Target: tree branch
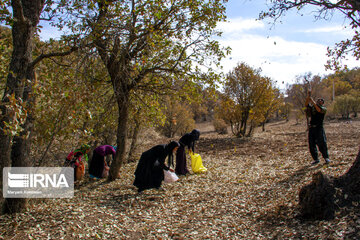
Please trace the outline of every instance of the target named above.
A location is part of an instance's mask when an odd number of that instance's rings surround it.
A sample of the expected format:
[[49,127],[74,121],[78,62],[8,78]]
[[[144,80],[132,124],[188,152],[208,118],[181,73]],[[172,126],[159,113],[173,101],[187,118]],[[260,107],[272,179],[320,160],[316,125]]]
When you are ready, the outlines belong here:
[[24,15],[22,4],[20,0],[12,0],[11,2],[14,14],[14,16],[19,22],[23,24],[27,22],[26,21]]
[[36,58],[36,59],[31,62],[30,66],[33,67],[41,61],[46,58],[56,57],[61,56],[66,56],[72,53],[73,52],[77,51],[80,48],[78,47],[72,47],[71,49],[65,52],[55,52],[46,54],[42,54]]

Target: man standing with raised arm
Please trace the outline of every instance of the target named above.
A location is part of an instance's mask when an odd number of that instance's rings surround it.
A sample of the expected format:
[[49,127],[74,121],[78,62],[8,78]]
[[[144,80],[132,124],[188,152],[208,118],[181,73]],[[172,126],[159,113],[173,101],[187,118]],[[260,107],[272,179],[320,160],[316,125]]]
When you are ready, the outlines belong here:
[[325,131],[323,126],[323,122],[326,112],[326,108],[322,105],[324,105],[324,100],[320,98],[315,102],[310,95],[310,90],[305,102],[305,106],[311,114],[311,119],[309,125],[309,131],[308,135],[309,147],[310,152],[313,159],[312,165],[315,165],[319,163],[318,153],[317,146],[324,159],[326,164],[330,163],[327,146],[326,137]]

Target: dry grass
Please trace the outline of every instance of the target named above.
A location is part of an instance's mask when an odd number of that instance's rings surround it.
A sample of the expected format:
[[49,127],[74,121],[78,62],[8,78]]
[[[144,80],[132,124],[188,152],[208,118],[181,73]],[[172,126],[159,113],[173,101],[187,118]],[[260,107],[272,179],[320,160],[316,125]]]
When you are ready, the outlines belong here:
[[[332,162],[329,167],[322,163],[314,167],[310,166],[311,159],[307,146],[305,126],[282,122],[267,125],[267,132],[257,132],[252,139],[237,139],[229,135],[217,135],[208,124],[197,126],[203,133],[196,148],[203,158],[203,163],[208,170],[206,174],[195,174],[180,178],[178,182],[164,185],[165,191],[149,190],[138,196],[133,184],[136,162],[122,167],[121,178],[111,184],[104,181],[85,181],[77,190],[73,199],[57,199],[42,202],[30,207],[27,213],[10,216],[0,216],[0,238],[9,239],[163,239],[360,239],[360,208],[340,209],[336,214],[336,218],[331,221],[319,221],[303,222],[297,218],[298,193],[301,187],[310,182],[313,173],[321,171],[332,176],[338,176],[344,174],[354,160],[359,146],[360,132],[360,122],[327,123],[325,127],[328,138],[329,151]],[[163,143],[164,139],[160,138],[144,144],[144,149],[152,145]]]

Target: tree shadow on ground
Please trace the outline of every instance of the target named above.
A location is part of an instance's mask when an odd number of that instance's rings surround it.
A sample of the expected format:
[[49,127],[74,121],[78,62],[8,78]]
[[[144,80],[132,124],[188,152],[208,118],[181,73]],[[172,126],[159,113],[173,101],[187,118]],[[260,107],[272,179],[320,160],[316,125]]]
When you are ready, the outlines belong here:
[[[272,233],[274,234],[268,238],[275,239],[283,239],[284,237],[283,232],[296,232],[296,235],[291,235],[291,239],[315,239],[315,236],[324,235],[324,233],[330,237],[329,239],[334,239],[330,236],[340,236],[336,230],[331,228],[312,228],[320,223],[318,220],[311,220],[302,218],[298,206],[277,205],[263,213],[257,218],[257,222],[262,222],[257,229],[260,233],[265,234]],[[342,208],[336,215],[340,218],[345,218],[344,224],[345,230],[341,239],[360,239],[360,225],[353,219],[360,219],[360,209],[357,207],[351,207],[347,208]],[[304,235],[303,229],[307,229],[312,227],[311,235]],[[280,226],[284,231],[278,231]],[[327,220],[323,220],[320,222],[330,222]],[[286,235],[286,237],[290,237],[290,235]]]
[[264,139],[258,138],[244,138],[227,137],[223,138],[208,138],[202,139],[196,144],[195,149],[196,152],[205,153],[216,153],[225,152],[231,150],[232,152],[235,148],[238,150],[244,150],[237,153],[243,155],[258,155],[264,152],[267,152],[270,148],[276,151],[284,146],[284,142],[280,140],[274,140],[270,142]]
[[264,198],[268,198],[270,202],[271,199],[272,201],[272,196],[273,196],[272,192],[277,191],[278,191],[279,188],[284,189],[290,189],[292,186],[298,182],[302,181],[309,172],[312,171],[321,169],[322,165],[313,166],[309,165],[301,168],[286,178],[276,182],[269,188],[267,190],[264,196]]
[[246,138],[236,138],[228,137],[226,138],[206,138],[202,139],[197,143],[196,144],[196,151],[205,153],[211,151],[225,151],[234,149],[234,147],[237,147],[249,142],[253,140]]
[[[272,232],[277,233],[271,238],[275,239],[283,237],[277,229],[282,227],[294,230],[294,228],[299,227],[299,221],[303,224],[311,226],[317,223],[316,221],[302,218],[298,205],[294,206],[289,206],[285,204],[279,204],[267,209],[256,220],[262,223],[259,228],[259,232],[265,233]],[[339,209],[336,215],[341,218],[345,217],[348,220],[344,222],[347,226],[347,230],[344,235],[344,239],[360,239],[360,226],[353,220],[360,217],[360,209],[357,207],[360,203],[357,198],[357,204],[347,205],[347,207]],[[305,176],[305,175],[311,171],[318,171],[325,167],[336,167],[345,164],[340,163],[328,165],[324,164],[319,164],[315,166],[308,165],[298,170],[283,180],[276,182],[272,188],[268,189],[266,196],[271,198],[271,192],[279,188],[290,188],[292,184],[302,180]],[[335,230],[330,229],[326,229],[326,234],[332,236],[337,234]],[[291,237],[302,239],[310,236],[303,236],[298,230],[297,235]],[[320,229],[314,229],[313,235],[317,237],[317,234],[323,234]]]
[[129,209],[129,207],[139,207],[139,204],[144,209],[156,206],[161,202],[162,202],[165,197],[164,192],[156,190],[152,190],[148,191],[145,191],[141,193],[140,194],[134,191],[133,193],[120,193],[122,194],[111,193],[109,198],[108,198],[103,202],[99,204],[102,206],[106,206],[107,208],[111,208],[118,211],[125,211]]
[[[273,231],[278,227],[287,224],[287,227],[291,227],[293,221],[291,221],[292,218],[296,218],[298,214],[298,210],[296,206],[289,207],[289,206],[282,204],[278,205],[274,205],[274,207],[270,209],[270,208],[265,212],[258,217],[258,221],[263,222],[262,227],[264,232]],[[289,189],[296,183],[303,180],[307,174],[311,171],[322,169],[322,165],[319,164],[315,166],[307,165],[299,169],[292,174],[285,178],[281,180],[274,183],[266,192],[263,198],[268,198],[271,202],[274,191],[278,191],[279,188],[284,189]]]

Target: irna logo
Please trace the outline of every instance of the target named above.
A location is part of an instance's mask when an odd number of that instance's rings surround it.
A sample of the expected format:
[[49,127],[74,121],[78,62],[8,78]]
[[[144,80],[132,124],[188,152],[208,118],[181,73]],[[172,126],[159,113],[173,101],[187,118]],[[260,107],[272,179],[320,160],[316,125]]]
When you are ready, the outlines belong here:
[[64,174],[52,174],[52,176],[49,174],[14,174],[8,173],[8,186],[12,188],[26,188],[41,187],[46,188],[50,187],[48,186],[57,188],[62,187],[69,187],[69,185]]
[[70,198],[74,196],[74,168],[68,167],[7,167],[3,169],[3,197],[6,198]]

